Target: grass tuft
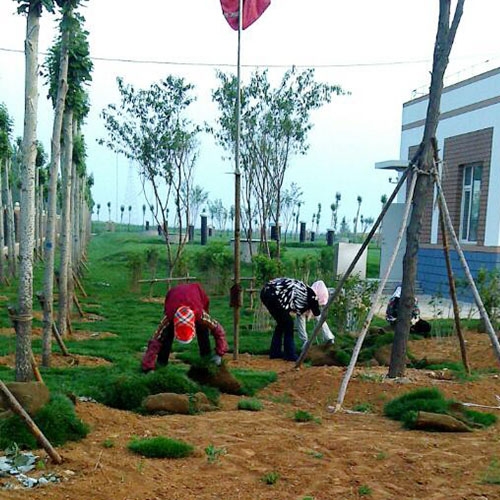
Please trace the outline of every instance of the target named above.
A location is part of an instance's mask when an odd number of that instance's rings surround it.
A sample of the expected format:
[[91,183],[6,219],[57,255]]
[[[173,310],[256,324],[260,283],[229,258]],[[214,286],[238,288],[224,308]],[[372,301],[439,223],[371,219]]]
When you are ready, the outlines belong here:
[[134,439],[128,444],[128,449],[133,452],[148,458],[184,458],[189,456],[194,452],[194,447],[191,445],[182,441],[161,436],[152,438]]

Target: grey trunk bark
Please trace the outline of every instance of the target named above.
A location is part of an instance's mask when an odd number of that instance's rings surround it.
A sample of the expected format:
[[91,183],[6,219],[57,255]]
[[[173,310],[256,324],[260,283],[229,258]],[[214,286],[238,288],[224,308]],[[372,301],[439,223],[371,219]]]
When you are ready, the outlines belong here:
[[31,364],[31,344],[33,293],[33,258],[34,250],[35,166],[37,150],[36,135],[38,96],[38,54],[39,20],[38,6],[30,2],[27,23],[25,46],[25,105],[24,116],[23,153],[21,196],[19,251],[19,273],[16,348],[16,381],[30,381],[33,375]]
[[42,366],[50,366],[52,328],[53,320],[55,253],[57,236],[56,232],[57,222],[57,183],[60,161],[61,133],[64,108],[68,85],[67,81],[68,67],[68,46],[69,34],[66,30],[62,35],[61,42],[61,54],[59,68],[59,78],[57,95],[55,107],[51,144],[51,156],[49,170],[48,195],[44,251],[44,263],[43,290],[44,300],[42,348]]
[[72,111],[67,109],[64,114],[62,131],[63,137],[63,146],[61,158],[62,186],[63,184],[60,244],[59,290],[59,302],[57,326],[62,338],[66,335],[71,301],[68,295],[68,277],[70,270],[70,265],[71,255],[70,251],[71,245],[71,226],[70,222],[71,206],[72,161],[73,142]]

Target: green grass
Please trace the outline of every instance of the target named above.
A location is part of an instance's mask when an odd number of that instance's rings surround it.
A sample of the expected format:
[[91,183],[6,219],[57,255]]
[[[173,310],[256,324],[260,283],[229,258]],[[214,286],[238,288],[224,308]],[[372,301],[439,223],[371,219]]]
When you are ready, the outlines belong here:
[[245,399],[241,399],[238,403],[238,410],[255,411],[259,411],[263,409],[263,405],[261,401],[257,399],[253,398],[249,398]]
[[[61,394],[53,394],[50,401],[34,416],[33,420],[50,443],[54,446],[58,446],[70,441],[77,441],[82,439],[88,434],[89,430],[88,426],[77,417],[73,403],[65,396]],[[35,438],[31,433],[23,420],[18,415],[16,415],[0,420],[0,449],[5,449],[13,446],[17,446],[21,449],[37,449],[39,446]]]
[[414,428],[417,416],[419,411],[441,414],[447,414],[459,419],[472,428],[480,428],[487,427],[494,424],[497,420],[496,416],[489,413],[473,411],[461,407],[451,400],[446,399],[442,393],[436,388],[421,388],[407,393],[386,403],[384,407],[384,414],[389,418],[403,422],[404,426],[408,428]]
[[161,436],[152,438],[134,439],[127,445],[129,450],[135,453],[148,458],[182,458],[190,456],[194,452],[194,447],[191,445],[182,441]]

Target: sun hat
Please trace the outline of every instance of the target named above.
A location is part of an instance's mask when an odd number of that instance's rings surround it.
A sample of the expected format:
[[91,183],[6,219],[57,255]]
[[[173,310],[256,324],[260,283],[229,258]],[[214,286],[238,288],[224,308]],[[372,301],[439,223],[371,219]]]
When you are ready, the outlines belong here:
[[187,344],[191,342],[195,336],[196,331],[195,328],[195,317],[194,313],[192,309],[186,306],[182,306],[177,309],[175,313],[173,322],[174,326],[174,335],[175,339],[184,344]]
[[324,306],[328,302],[329,294],[328,289],[325,284],[323,280],[318,280],[311,285],[311,287],[314,291],[318,300],[318,302],[320,306]]

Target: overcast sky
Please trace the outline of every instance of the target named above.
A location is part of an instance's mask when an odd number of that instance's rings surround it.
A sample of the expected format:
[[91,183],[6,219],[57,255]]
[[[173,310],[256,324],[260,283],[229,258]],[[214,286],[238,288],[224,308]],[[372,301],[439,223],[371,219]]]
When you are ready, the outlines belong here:
[[[242,33],[242,76],[244,81],[256,67],[269,68],[271,78],[278,80],[291,65],[315,67],[317,81],[339,85],[351,92],[351,96],[335,97],[332,103],[312,114],[313,129],[309,136],[310,150],[306,156],[292,158],[285,186],[297,181],[304,193],[303,219],[309,227],[318,203],[322,204],[321,230],[330,226],[330,207],[337,191],[342,195],[340,214],[352,223],[359,195],[363,198],[361,214],[376,218],[380,210],[380,197],[392,191],[387,174],[374,169],[375,162],[399,158],[402,103],[427,91],[438,17],[439,0],[381,0],[377,1],[313,0],[272,0],[270,7],[256,23]],[[100,114],[109,103],[119,103],[116,76],[138,87],[146,87],[170,74],[181,76],[194,85],[198,100],[193,107],[193,116],[202,121],[214,122],[217,110],[211,100],[216,68],[236,73],[237,34],[225,23],[218,0],[151,0],[144,2],[125,0],[89,0],[83,9],[94,65],[93,81],[90,87],[91,112],[84,127],[88,148],[87,168],[95,177],[93,199],[103,207],[111,201],[113,219],[119,219],[119,205],[132,206],[133,220],[141,224],[144,200],[135,167],[96,143],[96,139],[106,136]],[[500,2],[496,0],[466,0],[463,16],[451,55],[447,78],[452,83],[500,65]],[[17,1],[3,0],[0,4],[0,102],[4,102],[15,122],[15,135],[22,135],[24,78],[23,42],[25,35],[25,18],[15,13]],[[234,203],[232,165],[222,160],[222,153],[209,136],[203,136],[195,182],[207,189],[211,200],[221,198],[227,208]],[[38,135],[48,152],[53,110],[46,98],[47,90],[40,82]],[[46,52],[56,36],[54,16],[43,13],[40,35],[40,52]],[[105,207],[101,212],[101,220],[108,217]]]

